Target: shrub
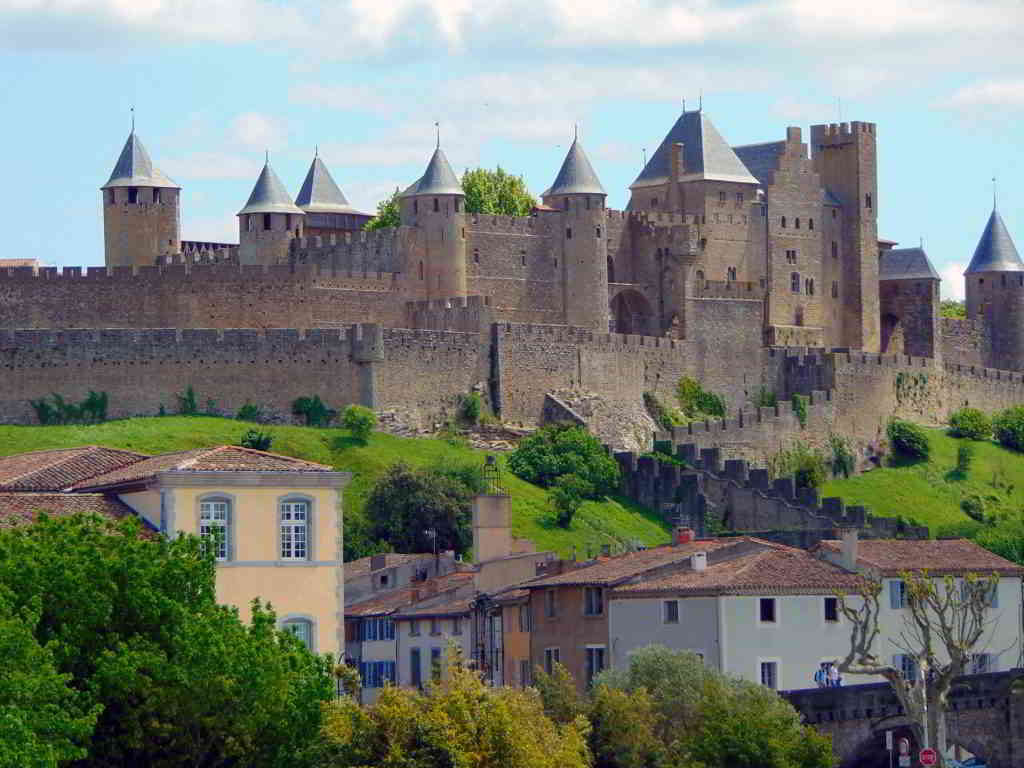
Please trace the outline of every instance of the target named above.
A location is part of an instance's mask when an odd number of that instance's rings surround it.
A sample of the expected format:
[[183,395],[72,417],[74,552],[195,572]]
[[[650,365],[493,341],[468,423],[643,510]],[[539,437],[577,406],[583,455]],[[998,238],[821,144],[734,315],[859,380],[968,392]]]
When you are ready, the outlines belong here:
[[807,407],[808,397],[798,394],[793,394],[791,399],[793,412],[802,428],[806,427],[808,416]]
[[1015,406],[1000,413],[993,421],[993,430],[997,441],[1005,447],[1019,451],[1024,451],[1024,406]]
[[273,441],[272,433],[250,428],[241,438],[239,445],[242,447],[263,451],[269,451]]
[[45,398],[29,401],[40,424],[49,425],[79,423],[99,423],[107,420],[108,396],[106,392],[97,392],[90,390],[86,398],[78,404],[67,401],[60,395],[55,393],[51,397],[52,403]]
[[179,415],[196,415],[199,413],[196,394],[191,384],[186,389],[184,393],[175,395],[177,402]]
[[318,395],[310,397],[301,397],[292,402],[292,413],[303,417],[307,426],[326,427],[337,418],[337,411],[329,408],[324,404]]
[[699,382],[689,377],[681,377],[677,385],[677,398],[684,414],[691,419],[702,416],[724,417],[726,412],[725,401],[721,396],[702,388]]
[[588,433],[585,428],[568,423],[546,425],[521,441],[517,447],[509,456],[507,465],[514,474],[528,481],[546,488],[551,487],[561,475],[575,474],[588,483],[592,489],[590,498],[599,498],[615,491],[618,487],[620,472],[618,465],[607,453],[596,438]]
[[984,501],[978,495],[962,498],[960,505],[961,509],[968,517],[977,522],[984,523],[986,519]]
[[920,427],[910,422],[898,419],[892,419],[887,428],[887,436],[894,449],[905,456],[912,458],[927,459],[930,454],[930,445],[925,431]]
[[594,496],[594,489],[588,481],[575,474],[567,474],[561,476],[557,479],[551,492],[551,496],[556,512],[556,521],[560,527],[569,528],[576,512],[585,500]]
[[973,446],[968,443],[963,443],[958,446],[956,471],[962,475],[966,475],[970,467],[974,451]]
[[680,425],[683,421],[680,414],[674,409],[665,406],[655,394],[651,392],[644,392],[643,397],[645,408],[659,427],[665,430],[669,430],[674,426]]
[[264,419],[262,410],[259,406],[252,403],[247,400],[245,404],[240,408],[236,415],[237,420],[247,421],[261,423]]
[[466,424],[475,425],[479,422],[483,409],[482,399],[479,393],[475,392],[471,392],[462,396],[459,408],[459,416]]
[[355,439],[365,444],[377,423],[376,414],[371,410],[363,406],[353,404],[346,407],[343,413],[341,422],[342,426],[350,431]]
[[975,408],[965,407],[954,412],[950,418],[950,427],[949,431],[952,436],[974,440],[986,440],[990,438],[992,433],[992,422],[985,413]]
[[855,457],[851,449],[847,440],[839,435],[830,434],[829,441],[832,452],[831,471],[834,476],[839,476],[848,477],[855,471]]
[[778,402],[777,393],[762,386],[759,391],[754,403],[756,407],[775,407]]

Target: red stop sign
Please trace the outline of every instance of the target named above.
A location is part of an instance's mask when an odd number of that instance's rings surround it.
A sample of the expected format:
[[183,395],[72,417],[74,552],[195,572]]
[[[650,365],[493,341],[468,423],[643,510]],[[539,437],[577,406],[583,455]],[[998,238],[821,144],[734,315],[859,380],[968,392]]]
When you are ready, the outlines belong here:
[[922,766],[935,766],[938,762],[938,756],[936,750],[928,748],[920,750],[919,759]]

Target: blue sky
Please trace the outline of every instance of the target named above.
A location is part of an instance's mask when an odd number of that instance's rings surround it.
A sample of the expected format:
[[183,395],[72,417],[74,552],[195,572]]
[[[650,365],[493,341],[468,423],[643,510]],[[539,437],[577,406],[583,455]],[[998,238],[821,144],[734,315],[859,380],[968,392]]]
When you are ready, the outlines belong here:
[[128,133],[130,107],[136,107],[138,132],[156,164],[183,186],[182,231],[184,239],[237,239],[236,212],[244,203],[269,149],[273,167],[295,195],[317,145],[351,202],[372,211],[380,197],[418,177],[434,144],[434,122],[440,120],[443,144],[455,168],[499,165],[524,176],[535,195],[551,183],[578,122],[581,137],[615,207],[623,207],[644,148],[652,152],[677,116],[684,98],[691,109],[702,91],[704,108],[731,144],[781,139],[787,126],[857,119],[877,122],[880,154],[880,235],[911,246],[921,239],[944,280],[944,294],[962,295],[961,273],[991,212],[992,175],[999,176],[999,207],[1019,248],[1024,248],[1024,53],[1022,0],[861,0],[856,5],[825,0],[529,0],[335,0],[0,0],[0,134],[4,182],[0,187],[7,257],[33,257],[53,265],[99,265],[103,260],[99,186],[105,182]]

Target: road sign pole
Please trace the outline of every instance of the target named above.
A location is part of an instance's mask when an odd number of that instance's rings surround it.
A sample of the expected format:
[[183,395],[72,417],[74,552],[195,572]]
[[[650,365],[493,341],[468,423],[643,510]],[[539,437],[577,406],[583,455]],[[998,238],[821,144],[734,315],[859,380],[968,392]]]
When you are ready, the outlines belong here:
[[893,768],[893,732],[889,730],[885,732],[885,743],[889,758],[889,768]]

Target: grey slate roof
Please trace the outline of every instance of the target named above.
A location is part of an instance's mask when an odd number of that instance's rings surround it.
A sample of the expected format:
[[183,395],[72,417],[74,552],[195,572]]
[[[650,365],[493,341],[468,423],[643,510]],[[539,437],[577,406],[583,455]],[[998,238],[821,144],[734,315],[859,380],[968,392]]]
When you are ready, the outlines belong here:
[[1024,271],[1024,265],[1002,219],[997,210],[994,208],[965,274],[999,271]]
[[676,143],[683,143],[683,166],[681,180],[713,180],[757,184],[757,180],[725,141],[702,111],[683,112],[630,188],[634,188],[666,183],[669,177],[671,165],[671,146]]
[[180,189],[180,186],[176,184],[158,169],[153,166],[148,153],[133,130],[127,140],[108,181],[101,189],[105,189],[117,187],[152,187]]
[[758,181],[766,186],[771,179],[771,175],[778,167],[778,158],[783,154],[785,147],[785,141],[778,141],[733,147],[732,149],[743,164]]
[[594,194],[605,195],[606,193],[597,176],[587,156],[577,138],[573,142],[566,156],[555,180],[544,195],[587,194]]
[[437,146],[423,175],[403,192],[401,196],[426,195],[464,195],[464,192],[442,149]]
[[279,213],[304,215],[303,211],[294,204],[291,197],[276,174],[267,162],[263,167],[245,207],[239,211],[238,215],[258,213]]
[[347,199],[320,158],[315,156],[295,201],[296,205],[308,213],[362,213],[349,204]]
[[925,280],[929,279],[942,280],[933,267],[923,248],[882,249],[879,254],[879,280],[893,280],[912,279]]

